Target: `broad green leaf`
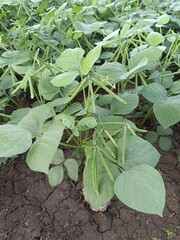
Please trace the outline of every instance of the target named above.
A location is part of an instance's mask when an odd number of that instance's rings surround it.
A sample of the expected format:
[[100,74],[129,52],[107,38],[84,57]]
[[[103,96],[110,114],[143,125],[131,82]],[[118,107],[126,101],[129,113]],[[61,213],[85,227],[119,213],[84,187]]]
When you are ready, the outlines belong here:
[[[113,136],[117,134],[121,129],[121,127],[122,127],[124,123],[123,121],[123,117],[119,116],[109,116],[101,118],[101,121],[98,123],[100,124],[102,123],[103,125],[102,126],[109,134]],[[116,123],[118,124],[115,124]]]
[[[92,169],[92,148],[88,146],[85,150],[86,154],[86,164],[83,173],[83,178],[84,190],[83,190],[85,197],[88,201],[90,204],[92,208],[96,209],[111,200],[114,195],[113,184],[103,165],[101,160],[96,155],[95,162],[96,160],[97,172],[97,182],[99,195],[98,193],[98,196],[94,190],[93,183],[93,177],[92,175],[94,171]],[[115,165],[107,161],[109,167],[115,178],[118,176],[119,172]]]
[[96,72],[100,78],[107,78],[107,82],[103,82],[108,85],[109,83],[111,84],[115,84],[120,81],[122,74],[126,73],[126,69],[125,66],[117,62],[105,62],[104,64],[99,67],[96,68]]
[[68,176],[74,181],[76,182],[78,179],[78,164],[76,160],[72,158],[68,159],[66,159],[64,163],[64,165],[66,168]]
[[[121,76],[121,79],[124,80],[131,77],[131,76],[140,71],[141,71],[147,66],[148,62],[148,58],[146,57],[139,61],[136,66],[135,66],[129,71],[125,73]],[[130,58],[129,63],[131,60]]]
[[49,167],[52,162],[56,152],[62,136],[63,135],[64,127],[60,121],[58,120],[57,120],[52,123],[47,131],[33,143],[33,144],[27,155],[26,160],[27,163],[30,168],[35,171],[43,172],[47,174],[48,174],[49,170]]
[[42,79],[40,79],[38,85],[38,89],[40,94],[47,100],[51,100],[55,95],[59,93],[59,88],[55,87],[50,81],[50,79],[46,78]]
[[9,157],[26,152],[31,146],[32,142],[32,136],[30,132],[25,129],[21,127],[9,124],[4,124],[6,125],[0,125],[0,158]]
[[56,61],[56,64],[65,71],[74,70],[78,70],[80,66],[84,53],[84,50],[80,48],[75,48],[73,49],[66,49]]
[[99,22],[97,21],[93,23],[89,24],[84,23],[79,21],[75,21],[73,24],[76,32],[83,32],[85,34],[90,34],[100,29],[106,22]]
[[159,102],[167,99],[167,92],[164,87],[157,83],[152,83],[145,86],[144,86],[141,92],[144,97],[149,101],[153,103],[157,103]]
[[81,68],[80,70],[82,75],[87,75],[93,66],[95,62],[99,59],[101,52],[101,46],[98,46],[94,48],[86,55],[87,56],[83,59]]
[[174,82],[172,87],[170,88],[172,89],[170,89],[173,94],[180,94],[180,80]]
[[68,103],[70,99],[70,97],[65,97],[61,98],[58,98],[55,100],[49,103],[49,105],[51,105],[53,107],[57,107],[62,106]]
[[170,138],[166,137],[160,137],[159,140],[159,147],[164,151],[169,151],[172,147],[172,142]]
[[75,102],[73,103],[64,110],[63,113],[69,115],[73,115],[73,114],[78,112],[82,110],[83,108],[82,104],[79,102]]
[[75,125],[75,118],[72,116],[62,113],[59,114],[55,116],[57,117],[54,118],[59,119],[61,120],[63,125],[68,128],[70,129],[74,129]]
[[52,84],[57,87],[64,87],[70,85],[72,82],[73,84],[73,82],[79,74],[79,72],[77,71],[68,71],[70,72],[65,72],[54,77],[51,81]]
[[130,113],[137,107],[139,102],[139,98],[137,94],[125,92],[126,93],[118,95],[128,104],[126,104],[122,103],[115,99],[112,100],[111,105],[111,112],[112,114],[116,114],[125,115]]
[[110,94],[104,94],[100,95],[100,96],[98,100],[98,104],[101,106],[107,105],[110,104],[113,98]]
[[154,131],[148,131],[146,135],[146,140],[152,144],[156,142],[157,142],[158,138],[158,134]]
[[128,23],[125,23],[120,32],[120,38],[122,39],[127,37],[129,30],[131,26],[131,19],[126,22]]
[[86,118],[81,119],[77,124],[76,126],[79,130],[84,131],[89,130],[87,129],[95,128],[97,126],[97,122],[95,118],[93,117],[84,117]]
[[162,26],[168,23],[170,19],[169,15],[165,14],[162,15],[157,18],[157,24],[158,26]]
[[65,159],[64,154],[62,150],[58,148],[56,151],[56,152],[53,158],[52,163],[54,165],[58,165],[64,162]]
[[0,57],[0,68],[4,67],[8,65],[19,65],[25,63],[31,59],[30,53],[29,52],[15,51],[7,51],[2,54],[2,57]]
[[39,135],[42,131],[42,127],[45,121],[50,118],[54,116],[55,114],[53,107],[49,104],[44,104],[39,106],[38,106],[31,109],[27,115],[23,118],[22,119],[18,124],[18,126],[22,127],[26,129],[32,133],[34,135]]
[[16,125],[28,114],[31,109],[32,108],[21,108],[23,109],[18,109],[14,111],[13,112],[11,115],[11,119],[8,123]]
[[14,84],[13,83],[13,79],[11,75],[7,74],[1,78],[0,85],[0,92],[2,90],[6,90],[12,88]]
[[139,165],[135,166],[120,174],[117,178],[114,185],[114,191],[117,196],[120,200],[122,202],[129,207],[141,212],[146,213],[152,214],[156,214],[162,217],[165,204],[165,188],[163,180],[159,172],[152,167],[147,165]]
[[49,171],[48,176],[49,184],[53,187],[54,187],[60,184],[62,181],[64,177],[64,171],[62,166],[54,166],[56,167],[52,167]]
[[132,69],[138,65],[142,60],[142,59],[147,58],[148,60],[148,62],[146,66],[146,69],[150,70],[154,68],[157,64],[158,61],[160,60],[163,50],[160,49],[156,47],[149,47],[147,48],[142,50],[134,54],[131,57],[128,64],[130,69]]
[[[125,165],[123,165],[124,170],[125,169],[128,169],[137,165],[144,164],[151,165],[149,166],[155,167],[159,160],[160,156],[159,152],[157,151],[155,147],[154,147],[147,141],[137,136],[129,135],[127,137],[126,135],[125,161]],[[123,141],[122,137],[121,137],[118,142],[118,160],[121,164],[121,158],[123,149],[122,148],[122,141]]]
[[147,40],[148,42],[151,46],[156,46],[163,42],[164,40],[164,39],[163,35],[157,32],[152,32],[147,36]]
[[154,104],[153,107],[154,113],[156,118],[161,125],[165,128],[167,128],[179,122],[180,120],[180,95],[175,96],[169,97],[167,99],[160,102]]

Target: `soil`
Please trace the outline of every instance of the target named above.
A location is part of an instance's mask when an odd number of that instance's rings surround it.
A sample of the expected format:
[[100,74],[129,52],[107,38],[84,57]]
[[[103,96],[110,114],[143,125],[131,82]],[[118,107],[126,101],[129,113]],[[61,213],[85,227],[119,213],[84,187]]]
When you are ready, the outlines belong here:
[[170,153],[162,153],[161,161],[156,168],[161,172],[165,182],[167,192],[166,195],[166,205],[163,218],[155,215],[143,214],[130,209],[114,198],[106,212],[94,212],[90,210],[88,205],[84,200],[82,193],[82,187],[80,182],[75,186],[71,183],[67,176],[61,185],[55,188],[51,188],[48,183],[46,176],[44,174],[32,172],[26,165],[25,161],[21,158],[12,160],[7,164],[0,168],[0,240],[160,240],[172,239],[176,240],[180,239],[180,162],[177,161],[177,156],[180,156],[179,150],[175,150]]

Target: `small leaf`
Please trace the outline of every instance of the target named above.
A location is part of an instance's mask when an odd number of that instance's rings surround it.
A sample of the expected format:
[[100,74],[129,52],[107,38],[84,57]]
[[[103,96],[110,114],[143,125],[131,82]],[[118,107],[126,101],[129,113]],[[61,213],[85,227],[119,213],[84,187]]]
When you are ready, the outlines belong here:
[[157,142],[158,138],[158,134],[154,131],[148,131],[148,133],[146,135],[146,140],[152,144],[156,142]]
[[30,147],[32,143],[32,136],[30,132],[23,128],[18,126],[7,124],[3,125],[0,125],[0,158],[9,157],[26,152]]
[[76,124],[78,125],[76,125],[79,130],[83,131],[93,128],[97,126],[97,122],[95,118],[93,117],[86,117],[82,119]]
[[76,182],[78,179],[78,164],[76,160],[72,158],[68,159],[66,159],[64,163],[64,165],[66,168],[68,176],[74,181]]
[[161,126],[158,126],[157,129],[157,133],[162,136],[171,135],[172,135],[173,132],[171,128],[166,128],[166,129]]
[[162,217],[165,204],[165,189],[163,180],[159,172],[152,167],[147,165],[137,165],[120,174],[117,178],[114,185],[114,191],[118,198],[125,204],[129,207],[141,212],[152,214],[157,214]]
[[53,187],[54,187],[60,184],[62,181],[64,177],[64,171],[62,166],[56,166],[52,168],[49,171],[48,176],[49,184]]
[[147,40],[151,46],[156,46],[163,42],[164,40],[164,39],[163,35],[157,32],[152,32],[147,36]]
[[90,51],[87,55],[83,60],[81,68],[81,70],[80,70],[82,75],[87,75],[93,66],[95,62],[99,59],[101,52],[101,46],[98,46],[96,47]]
[[63,151],[61,149],[57,149],[52,161],[52,164],[57,165],[58,165],[62,163],[63,163],[63,162],[65,159]]
[[73,84],[73,82],[79,74],[79,72],[77,71],[68,71],[70,72],[65,72],[54,77],[51,81],[51,83],[55,86],[60,87],[64,87],[70,85],[72,82]]
[[166,137],[160,137],[159,142],[159,144],[160,148],[164,151],[169,151],[172,147],[172,142],[170,138]]

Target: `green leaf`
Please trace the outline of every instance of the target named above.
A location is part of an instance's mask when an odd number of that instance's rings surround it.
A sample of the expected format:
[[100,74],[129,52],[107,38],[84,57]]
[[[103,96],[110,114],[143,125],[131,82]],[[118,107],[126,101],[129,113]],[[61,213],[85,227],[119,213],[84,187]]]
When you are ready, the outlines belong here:
[[[92,173],[93,175],[92,166],[92,158],[93,160],[92,152],[92,148],[87,146],[85,150],[86,154],[86,163],[83,174],[84,193],[85,197],[88,201],[90,204],[92,208],[96,209],[105,204],[114,197],[113,183],[110,178],[104,167],[102,161],[96,156],[98,155],[95,156],[97,175],[98,195],[97,194],[94,189],[93,184],[93,178]],[[115,165],[107,161],[109,167],[115,178],[118,176],[119,172]]]
[[174,82],[172,87],[170,88],[172,89],[170,89],[173,94],[180,94],[180,80]]
[[[103,123],[102,127],[112,136],[116,135],[121,129],[122,125],[124,124],[123,119],[123,117],[119,116],[109,116],[102,118],[100,122],[100,124]],[[113,123],[120,123],[118,124],[111,124]]]
[[153,108],[155,116],[159,123],[165,128],[167,128],[179,122],[180,120],[180,95],[176,95],[178,96],[168,97],[167,99],[153,105]]
[[29,111],[29,113],[23,118],[22,119],[18,124],[18,126],[22,127],[26,129],[32,133],[34,135],[39,135],[42,131],[42,127],[45,121],[50,118],[54,116],[55,114],[53,107],[49,104],[45,104],[35,107]]
[[152,144],[156,142],[157,142],[158,138],[158,134],[154,131],[148,131],[146,135],[146,140]]
[[55,116],[57,117],[54,118],[59,119],[61,120],[63,125],[68,128],[70,129],[74,129],[75,125],[75,118],[72,116],[62,113],[59,114]]
[[162,26],[168,23],[170,19],[169,15],[165,14],[162,15],[157,18],[157,27]]
[[82,104],[79,102],[75,102],[73,103],[69,106],[63,111],[64,114],[71,115],[78,112],[82,110],[83,108]]
[[[137,63],[137,64],[132,68],[129,69],[131,70],[125,73],[121,76],[121,79],[124,80],[131,77],[131,76],[140,71],[144,69],[146,65],[147,67],[148,63],[148,59],[149,58],[145,57],[138,62]],[[132,63],[132,61],[130,57],[129,63],[133,64]]]
[[62,181],[64,177],[64,171],[62,166],[54,166],[56,167],[52,167],[49,171],[48,176],[49,184],[53,187],[54,187],[60,184]]
[[83,131],[93,128],[97,126],[97,122],[95,118],[93,117],[86,117],[82,119],[77,123],[76,127],[80,130]]
[[170,138],[166,137],[160,137],[159,140],[159,144],[160,148],[164,151],[169,151],[172,147],[172,142]]
[[93,48],[86,56],[83,60],[81,68],[81,70],[80,70],[82,75],[87,75],[93,66],[95,62],[99,59],[101,52],[101,46],[96,46],[98,47]]
[[9,157],[26,152],[30,147],[32,143],[32,136],[30,132],[23,128],[18,126],[7,124],[3,125],[0,125],[0,158]]
[[166,129],[161,126],[158,126],[157,129],[157,133],[162,136],[171,135],[173,134],[173,132],[171,128],[166,128]]
[[48,174],[49,171],[49,167],[52,162],[56,152],[62,136],[63,135],[64,127],[60,121],[56,119],[50,126],[46,132],[34,142],[26,157],[26,161],[28,165],[32,170],[42,172]]
[[64,162],[65,159],[64,154],[62,150],[58,148],[59,149],[57,149],[52,161],[52,164],[57,165],[58,165]]
[[[137,165],[144,164],[151,165],[149,166],[155,167],[159,160],[160,156],[159,152],[157,151],[155,147],[154,147],[147,141],[137,136],[130,135],[126,137],[126,142],[125,147],[126,145],[125,154],[125,165],[123,165],[124,170],[125,169],[128,169]],[[118,142],[118,160],[122,165],[121,160],[121,158],[123,149],[122,148],[122,144],[123,138],[121,137]]]
[[144,97],[149,101],[153,103],[157,103],[159,102],[167,99],[167,92],[164,87],[163,88],[160,84],[156,83],[152,83],[145,86],[144,86],[141,92]]
[[68,176],[74,181],[76,182],[78,179],[78,164],[76,160],[72,158],[68,159],[66,159],[64,163],[64,165],[66,168]]
[[111,85],[112,84],[115,84],[120,81],[122,74],[126,73],[126,70],[125,66],[117,62],[105,62],[104,64],[99,67],[96,68],[96,72],[100,78],[106,78],[108,79],[107,82],[103,82],[106,84],[108,84],[109,81]]
[[29,52],[15,51],[7,51],[2,54],[2,57],[0,57],[0,68],[4,67],[8,65],[19,65],[25,63],[31,59],[30,53]]
[[65,72],[54,77],[51,81],[52,84],[57,87],[64,87],[70,85],[72,82],[73,84],[73,82],[79,74],[79,72],[77,71],[68,71],[70,72]]
[[84,23],[79,21],[75,21],[73,24],[75,29],[75,32],[83,32],[85,34],[90,34],[100,29],[106,22],[99,22],[97,21],[93,23],[89,24]]
[[164,40],[164,39],[163,35],[157,32],[152,32],[147,36],[147,40],[148,42],[151,46],[156,46],[163,42]]
[[38,90],[40,94],[45,98],[43,99],[50,100],[58,93],[59,93],[59,88],[58,88],[54,86],[53,85],[50,81],[50,79],[46,78],[42,79],[40,79],[38,85]]
[[111,112],[112,114],[116,114],[125,115],[130,113],[137,107],[139,102],[139,98],[137,94],[126,92],[123,94],[119,94],[119,95],[127,104],[122,103],[115,99],[112,100],[111,105]]
[[81,48],[75,48],[73,49],[66,49],[56,61],[56,64],[65,71],[74,70],[78,70],[80,66],[84,53],[84,50]]
[[28,114],[31,109],[32,108],[21,108],[23,109],[18,109],[14,111],[13,112],[11,115],[11,119],[8,123],[16,125]]
[[148,60],[148,62],[146,66],[146,69],[149,70],[153,69],[157,64],[158,61],[161,57],[163,50],[162,50],[157,47],[151,47],[151,46],[138,52],[133,54],[130,59],[128,63],[130,69],[132,69],[138,65],[142,60],[142,59],[147,58]]
[[156,214],[162,217],[165,204],[165,189],[163,180],[159,172],[152,167],[147,165],[139,165],[135,166],[120,174],[117,178],[114,185],[114,191],[117,196],[123,203],[129,207],[141,212],[152,214]]

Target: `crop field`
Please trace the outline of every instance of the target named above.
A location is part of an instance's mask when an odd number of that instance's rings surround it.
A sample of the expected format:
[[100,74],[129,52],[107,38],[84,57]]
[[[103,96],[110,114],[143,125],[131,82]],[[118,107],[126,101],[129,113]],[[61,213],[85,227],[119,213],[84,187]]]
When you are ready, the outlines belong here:
[[180,33],[180,1],[174,0],[129,0],[74,0],[70,1],[44,0],[0,0],[0,7],[0,212],[0,240],[122,240],[153,240],[180,239]]

